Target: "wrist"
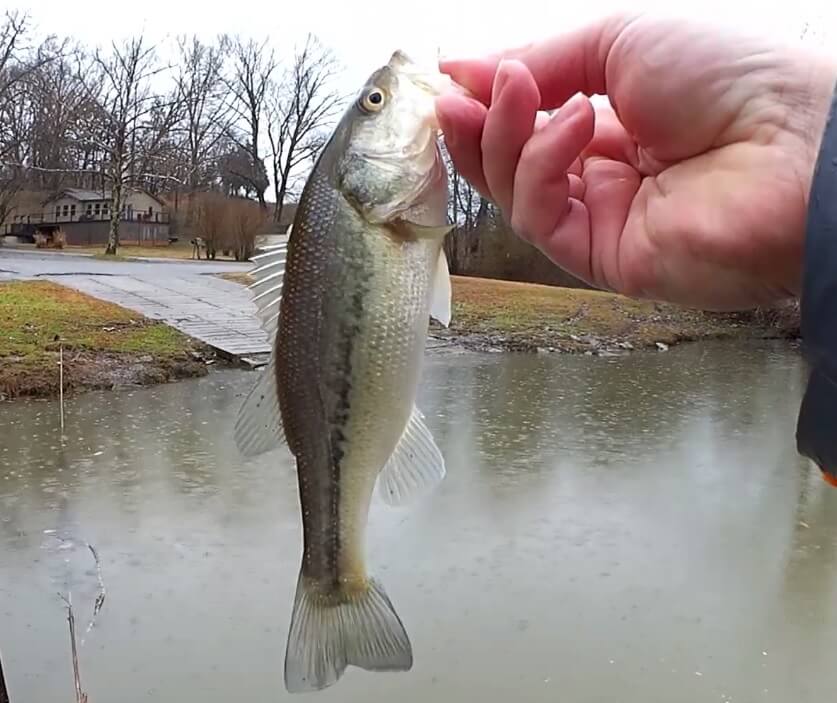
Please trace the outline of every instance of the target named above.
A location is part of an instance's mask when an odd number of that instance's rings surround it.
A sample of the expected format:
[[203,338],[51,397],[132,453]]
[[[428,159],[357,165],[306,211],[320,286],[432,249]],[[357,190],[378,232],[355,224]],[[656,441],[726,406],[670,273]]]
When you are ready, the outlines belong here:
[[798,452],[815,462],[832,485],[837,485],[837,435],[834,431],[834,418],[837,414],[837,326],[834,322],[837,317],[837,94],[833,81],[822,119],[811,123],[812,130],[819,123],[820,131],[809,140],[816,148],[808,197],[802,268],[801,321],[801,334],[811,373],[798,417],[796,435]]
[[[799,59],[800,70],[799,91],[791,106],[792,114],[791,121],[792,127],[802,140],[803,147],[801,155],[800,174],[803,180],[805,203],[808,208],[815,170],[819,159],[828,120],[831,114],[837,83],[837,62],[827,57],[804,55]],[[828,156],[837,158],[837,153]]]

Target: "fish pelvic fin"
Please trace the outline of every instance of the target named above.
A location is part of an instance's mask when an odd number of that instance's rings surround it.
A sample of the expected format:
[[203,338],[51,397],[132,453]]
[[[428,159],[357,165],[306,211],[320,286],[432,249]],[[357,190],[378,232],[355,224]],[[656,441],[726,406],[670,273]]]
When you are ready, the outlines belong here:
[[383,501],[392,506],[403,506],[431,491],[445,478],[446,470],[444,458],[431,433],[424,422],[422,412],[414,405],[410,418],[395,449],[377,478],[377,491]]
[[405,629],[381,584],[373,578],[367,580],[366,588],[355,592],[336,595],[323,595],[300,574],[292,613],[284,666],[285,686],[289,693],[297,693],[317,691],[333,685],[339,680],[349,665],[376,672],[396,672],[411,670],[413,662],[412,647]]
[[269,362],[262,371],[257,371],[259,378],[240,407],[234,428],[234,440],[240,452],[246,456],[254,456],[273,450],[284,444],[285,438],[278,397],[275,364],[275,355],[271,355]]

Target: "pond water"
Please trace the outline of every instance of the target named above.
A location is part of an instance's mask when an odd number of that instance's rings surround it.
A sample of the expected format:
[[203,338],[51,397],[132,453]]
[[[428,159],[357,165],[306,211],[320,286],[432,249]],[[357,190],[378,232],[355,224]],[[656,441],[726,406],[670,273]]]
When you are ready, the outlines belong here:
[[[448,477],[436,492],[409,508],[395,509],[373,502],[368,539],[369,569],[382,580],[407,628],[414,647],[415,667],[405,674],[373,674],[350,668],[337,686],[307,698],[348,703],[398,699],[401,703],[440,700],[605,702],[708,701],[823,702],[837,690],[837,671],[830,656],[837,650],[837,494],[795,450],[793,429],[806,375],[799,353],[787,345],[716,343],[610,358],[557,355],[438,353],[429,355],[420,394],[422,408],[448,463]],[[92,703],[274,701],[293,700],[282,684],[282,662],[301,547],[296,482],[284,448],[250,461],[240,457],[231,439],[235,412],[253,380],[253,372],[223,371],[198,380],[139,390],[87,394],[68,400],[63,445],[55,402],[0,404],[0,647],[13,703],[46,703],[73,700],[72,674],[64,595],[71,592],[79,630],[82,683]],[[83,542],[96,545],[108,594],[93,630],[86,632],[97,590],[95,563]]]

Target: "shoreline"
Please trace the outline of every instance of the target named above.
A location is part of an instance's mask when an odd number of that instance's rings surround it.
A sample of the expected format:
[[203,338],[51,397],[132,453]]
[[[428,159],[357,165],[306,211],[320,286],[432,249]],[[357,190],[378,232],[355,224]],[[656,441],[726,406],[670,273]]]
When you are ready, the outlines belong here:
[[573,335],[566,339],[555,339],[546,344],[535,338],[511,337],[501,334],[448,332],[442,329],[432,330],[430,336],[432,340],[445,344],[445,348],[460,348],[471,352],[494,353],[578,354],[594,356],[608,356],[627,355],[633,352],[652,351],[663,352],[678,346],[705,341],[781,341],[794,342],[799,340],[798,335],[762,328],[751,328],[747,330],[698,334],[679,334],[650,343],[636,344],[626,339],[609,339],[586,335]]
[[792,305],[773,310],[742,313],[712,313],[684,308],[671,304],[631,299],[617,294],[584,289],[573,289],[489,279],[463,278],[453,276],[453,312],[450,329],[437,327],[434,333],[442,338],[455,339],[466,347],[474,349],[555,353],[583,353],[597,355],[610,355],[645,349],[665,350],[675,345],[703,340],[732,339],[799,339],[798,309]]
[[[682,309],[671,305],[633,300],[609,293],[497,280],[452,276],[453,304],[451,327],[444,328],[432,319],[428,329],[428,353],[443,353],[450,350],[489,353],[581,354],[600,356],[626,355],[636,351],[665,351],[674,346],[706,340],[799,340],[798,318],[792,310],[754,314],[714,314]],[[83,391],[147,386],[206,376],[212,368],[235,368],[204,344],[162,323],[53,283],[29,281],[0,284],[4,294],[16,289],[32,298],[47,297],[37,310],[17,311],[13,303],[0,301],[0,402],[23,397],[49,399],[59,397],[58,334],[64,341],[64,393],[72,395]],[[250,275],[237,272],[214,275],[246,285]]]
[[[68,398],[84,392],[96,390],[113,390],[157,385],[206,376],[208,372],[207,363],[198,356],[190,358],[164,357],[156,358],[151,354],[129,353],[115,353],[100,351],[77,351],[67,350],[64,354],[64,397]],[[50,360],[41,364],[39,368],[22,370],[11,378],[0,372],[0,402],[11,402],[21,399],[56,400],[59,396],[59,356],[56,351]]]

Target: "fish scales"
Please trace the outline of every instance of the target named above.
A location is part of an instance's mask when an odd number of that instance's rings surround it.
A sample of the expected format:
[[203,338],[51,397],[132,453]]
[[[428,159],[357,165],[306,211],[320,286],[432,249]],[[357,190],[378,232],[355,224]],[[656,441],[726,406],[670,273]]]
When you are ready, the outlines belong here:
[[386,65],[373,74],[328,141],[304,187],[288,242],[257,257],[257,281],[259,316],[267,329],[275,329],[274,347],[267,370],[246,399],[236,424],[236,440],[244,454],[257,454],[285,443],[295,458],[303,529],[303,551],[285,658],[285,685],[292,692],[318,690],[334,684],[350,664],[371,671],[404,671],[412,668],[412,649],[406,630],[381,584],[365,568],[365,537],[368,513],[375,486],[386,503],[403,505],[439,483],[445,475],[444,460],[415,403],[430,315],[447,325],[450,313],[450,286],[442,242],[447,230],[447,179],[432,114],[433,76],[421,76],[400,51]]
[[[393,450],[415,400],[405,389],[404,376],[415,375],[415,360],[423,354],[425,334],[417,334],[430,280],[427,272],[438,253],[435,243],[395,241],[383,227],[377,240],[360,235],[369,226],[322,177],[311,182],[311,191],[301,199],[296,222],[300,236],[288,249],[285,290],[281,310],[282,325],[277,340],[277,380],[288,444],[299,463],[299,479],[306,539],[303,571],[306,576],[339,584],[341,574],[352,576],[352,538],[363,530],[357,519],[365,520],[365,515],[352,515],[353,507],[339,505],[343,479],[363,490],[370,479],[367,466],[382,466]],[[379,431],[381,406],[387,408],[391,418],[389,435]],[[340,475],[357,464],[355,474]],[[329,472],[320,465],[330,459]],[[312,379],[324,379],[323,385],[312,383]],[[336,557],[342,550],[346,557],[341,561]],[[358,439],[349,444],[348,435]]]

